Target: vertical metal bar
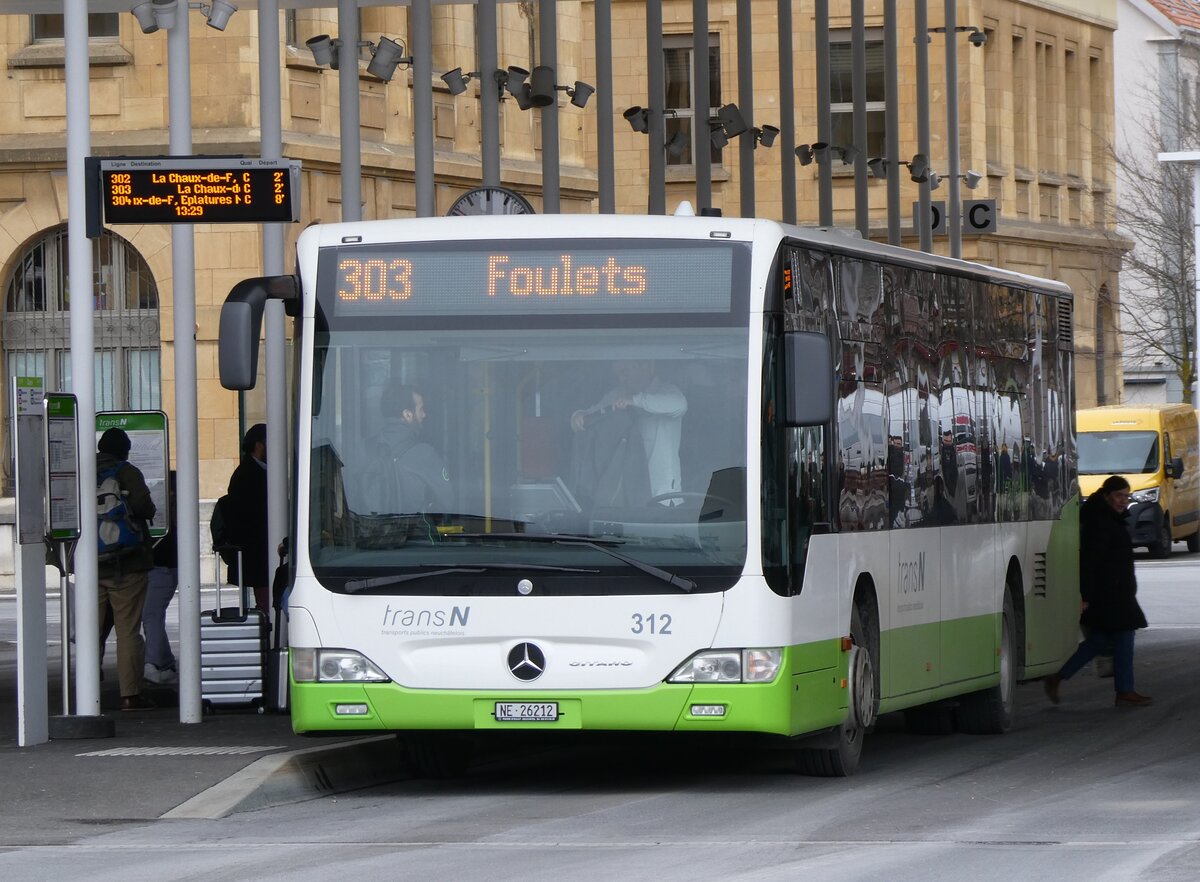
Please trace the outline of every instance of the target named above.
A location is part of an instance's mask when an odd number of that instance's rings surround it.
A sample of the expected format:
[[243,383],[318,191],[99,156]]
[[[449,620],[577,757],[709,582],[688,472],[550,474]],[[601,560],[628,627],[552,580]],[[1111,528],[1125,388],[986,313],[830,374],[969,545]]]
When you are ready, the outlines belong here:
[[482,170],[482,183],[486,186],[499,186],[501,182],[499,119],[500,108],[499,85],[496,76],[498,70],[497,49],[497,15],[496,0],[479,0],[477,7],[477,27],[478,39],[476,67],[480,92],[480,135]]
[[594,6],[595,22],[595,50],[596,54],[597,90],[594,97],[597,123],[597,162],[599,209],[601,214],[612,214],[616,212],[615,198],[614,123],[612,85],[613,81],[612,64],[612,23],[611,0],[595,0]]
[[739,216],[752,218],[755,214],[755,186],[754,171],[755,145],[753,110],[753,83],[752,0],[737,0],[736,9],[738,86],[738,106],[745,123],[750,128],[738,139],[740,199]]
[[957,0],[945,0],[945,52],[947,120],[948,184],[946,219],[949,235],[950,257],[962,258],[962,227],[960,217],[960,143],[958,97],[957,35]]
[[[68,232],[69,281],[74,291],[93,291],[93,249],[85,228],[86,205],[84,160],[90,151],[90,105],[87,18],[86,3],[81,0],[64,0],[64,37],[67,110]],[[75,613],[79,659],[76,669],[76,712],[83,715],[100,715],[99,674],[99,629],[97,575],[97,540],[95,530],[83,529],[76,549],[75,562],[76,572]],[[72,386],[77,398],[78,430],[79,493],[81,501],[94,493],[96,482],[93,297],[85,296],[70,299],[70,323]]]
[[[278,546],[288,534],[288,476],[292,473],[289,467],[288,396],[285,323],[284,306],[280,300],[267,301],[265,312],[267,409],[268,515],[266,560],[276,562]],[[282,152],[279,0],[258,0],[261,156],[266,159],[281,159]],[[263,275],[277,275],[283,272],[284,229],[282,224],[273,223],[262,226]]]
[[853,118],[853,145],[857,150],[854,166],[855,220],[857,229],[864,240],[869,238],[869,196],[866,177],[867,169],[866,80],[865,27],[865,0],[852,0],[851,11]]
[[649,151],[649,175],[648,214],[666,214],[665,173],[665,127],[664,123],[665,83],[662,24],[662,4],[657,2],[646,2],[647,64],[647,105],[650,110],[648,121]]
[[886,184],[887,198],[887,227],[889,244],[901,245],[900,213],[899,116],[897,9],[897,0],[884,0],[884,41],[885,63],[885,161],[883,166],[887,174]]
[[410,25],[412,29],[410,52],[414,78],[413,96],[414,144],[414,176],[416,196],[416,216],[429,218],[435,214],[435,170],[434,165],[432,23],[431,0],[412,0],[410,12]]
[[782,192],[781,217],[785,223],[796,223],[795,116],[794,109],[793,28],[791,0],[778,0],[777,8],[780,109],[780,118],[781,188]]
[[357,221],[362,219],[360,103],[359,90],[359,43],[361,39],[357,0],[338,0],[338,25],[340,45],[338,49],[339,119],[341,194],[341,221]]
[[[542,169],[543,209],[545,213],[557,213],[561,211],[560,200],[559,121],[557,91],[552,102],[541,109]],[[556,85],[558,81],[557,31],[557,0],[538,0],[540,56],[541,64],[553,70]]]
[[1193,241],[1194,253],[1192,270],[1194,281],[1195,303],[1195,322],[1192,341],[1193,347],[1192,373],[1194,378],[1192,403],[1193,407],[1200,409],[1200,163],[1193,163],[1193,186],[1192,201]]
[[710,134],[710,87],[711,75],[709,53],[709,29],[708,0],[693,0],[693,90],[692,99],[693,113],[691,146],[696,177],[696,210],[698,214],[712,207],[711,145]]
[[[181,723],[201,723],[199,610],[200,602],[198,487],[198,417],[195,324],[195,285],[194,228],[190,225],[174,225],[172,229],[172,295],[174,315],[175,393],[176,419],[175,428],[178,532],[177,536],[180,633],[180,678],[179,718]],[[192,133],[189,16],[181,11],[168,33],[169,147],[171,155],[184,156],[192,154]]]
[[[830,102],[831,93],[829,31],[829,0],[815,0],[816,62],[817,120],[817,141],[826,144],[830,142],[832,128]],[[829,161],[817,162],[818,182],[818,222],[820,227],[833,227],[832,172]]]
[[[917,118],[918,152],[930,160],[930,121],[928,51],[929,37],[928,33],[927,0],[914,0],[915,54],[917,97]],[[930,187],[928,181],[918,184],[919,199],[918,212],[915,222],[919,237],[920,249],[925,252],[932,252],[932,221]]]
[[70,580],[64,568],[60,576],[60,642],[61,652],[60,657],[61,679],[61,715],[71,715],[71,670],[72,666],[71,639],[71,601]]

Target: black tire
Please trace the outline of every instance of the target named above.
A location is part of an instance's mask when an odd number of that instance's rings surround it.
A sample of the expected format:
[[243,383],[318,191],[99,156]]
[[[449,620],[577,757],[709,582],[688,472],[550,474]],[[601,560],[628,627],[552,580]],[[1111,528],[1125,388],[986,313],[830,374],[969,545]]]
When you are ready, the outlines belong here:
[[1186,546],[1189,553],[1195,553],[1200,552],[1200,529],[1199,529],[1186,538]]
[[971,734],[1002,734],[1010,730],[1013,722],[1017,676],[1017,626],[1014,602],[1011,590],[1006,590],[1002,612],[1000,655],[1000,682],[994,687],[964,696],[955,711],[955,721],[959,731]]
[[404,746],[412,773],[418,777],[445,779],[459,777],[468,769],[471,763],[471,746],[467,740],[449,735],[418,735],[399,738]]
[[[864,737],[869,727],[860,724],[858,714],[854,713],[852,705],[845,721],[835,732],[836,747],[802,748],[796,754],[796,769],[801,774],[818,777],[848,777],[856,771],[860,761]],[[868,707],[864,714],[872,721],[877,713],[879,696],[878,686],[879,681],[878,657],[879,637],[874,607],[868,601],[860,605],[856,605],[851,614],[851,636],[855,646],[867,652],[862,662],[868,666],[862,681],[863,701]]]
[[1159,531],[1158,541],[1149,549],[1154,557],[1158,559],[1165,559],[1170,557],[1173,543],[1170,525],[1170,518],[1169,513],[1164,512]]

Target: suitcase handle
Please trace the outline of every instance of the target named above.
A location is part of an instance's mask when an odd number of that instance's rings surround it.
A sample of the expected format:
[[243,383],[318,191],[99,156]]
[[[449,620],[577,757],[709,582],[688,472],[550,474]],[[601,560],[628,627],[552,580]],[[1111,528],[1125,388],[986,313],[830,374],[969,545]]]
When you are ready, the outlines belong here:
[[233,545],[223,545],[213,547],[215,563],[215,585],[216,595],[214,607],[214,620],[224,619],[221,598],[221,587],[223,582],[221,575],[222,552],[236,552],[238,576],[239,576],[237,613],[239,620],[245,620],[247,616],[245,592],[244,587],[244,569],[242,563],[242,547]]

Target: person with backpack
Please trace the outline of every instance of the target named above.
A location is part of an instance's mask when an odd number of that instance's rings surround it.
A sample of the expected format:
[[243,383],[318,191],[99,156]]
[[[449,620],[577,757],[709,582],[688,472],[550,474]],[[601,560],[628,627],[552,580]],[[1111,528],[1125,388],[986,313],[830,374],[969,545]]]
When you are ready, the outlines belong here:
[[268,507],[266,425],[259,423],[250,427],[243,438],[241,462],[232,474],[227,489],[227,498],[221,505],[224,527],[230,543],[241,550],[241,569],[239,573],[237,555],[222,556],[228,567],[228,582],[252,589],[256,607],[270,617],[270,577],[268,557]]
[[145,655],[141,626],[149,575],[154,563],[147,525],[154,517],[156,508],[141,471],[127,461],[131,445],[128,434],[119,428],[110,428],[103,433],[97,446],[98,590],[99,615],[102,622],[106,605],[112,606],[117,644],[118,674],[122,711],[150,710],[155,705],[141,694]]

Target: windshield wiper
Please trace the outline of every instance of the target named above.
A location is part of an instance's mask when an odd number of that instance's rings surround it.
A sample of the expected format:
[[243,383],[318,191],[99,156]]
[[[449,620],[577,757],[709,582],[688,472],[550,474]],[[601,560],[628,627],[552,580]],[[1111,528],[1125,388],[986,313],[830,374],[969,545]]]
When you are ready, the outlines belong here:
[[449,567],[418,572],[360,579],[348,580],[343,586],[344,592],[350,594],[359,593],[440,575],[463,573],[477,574],[490,570],[525,570],[570,573],[597,574],[599,570],[593,569],[565,567],[549,565],[506,563],[489,563],[473,566]]
[[606,538],[569,534],[488,533],[463,533],[453,534],[453,538],[515,540],[583,547],[589,548],[612,557],[636,569],[685,592],[689,593],[696,588],[695,582],[619,552],[612,548],[605,546],[623,544],[624,540],[616,538]]

